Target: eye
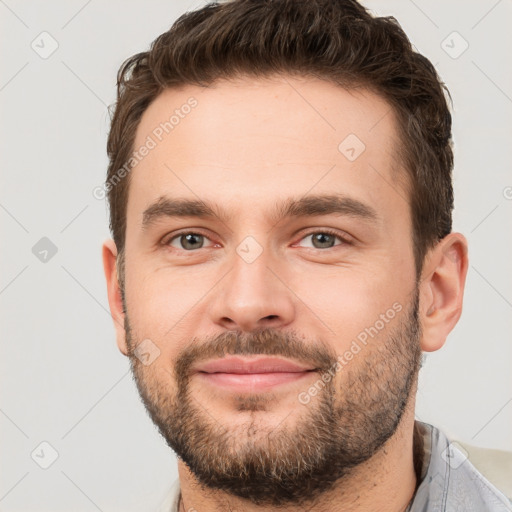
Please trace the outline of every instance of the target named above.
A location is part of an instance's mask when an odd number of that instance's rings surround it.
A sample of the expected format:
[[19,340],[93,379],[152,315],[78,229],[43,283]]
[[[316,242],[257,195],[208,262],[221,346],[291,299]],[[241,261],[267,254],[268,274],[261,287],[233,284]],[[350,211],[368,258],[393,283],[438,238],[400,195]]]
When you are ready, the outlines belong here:
[[[301,239],[301,241],[310,238],[312,245],[305,247],[310,247],[316,249],[328,249],[337,245],[347,244],[351,243],[337,233],[329,230],[324,229],[309,233]],[[341,243],[335,243],[337,239]]]
[[183,232],[172,237],[167,240],[164,244],[171,247],[182,250],[191,251],[205,247],[205,240],[209,240],[206,236],[199,233],[193,232]]

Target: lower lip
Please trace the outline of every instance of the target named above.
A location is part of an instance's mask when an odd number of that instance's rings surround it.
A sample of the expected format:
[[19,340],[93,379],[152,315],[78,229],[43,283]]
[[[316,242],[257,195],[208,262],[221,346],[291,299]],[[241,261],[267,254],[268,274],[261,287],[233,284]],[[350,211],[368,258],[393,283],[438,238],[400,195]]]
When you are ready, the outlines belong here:
[[302,380],[316,372],[310,371],[305,371],[301,372],[286,372],[264,373],[239,374],[231,373],[208,373],[200,372],[196,375],[211,384],[234,391],[250,391],[254,392],[267,390],[271,388],[289,383],[294,383]]

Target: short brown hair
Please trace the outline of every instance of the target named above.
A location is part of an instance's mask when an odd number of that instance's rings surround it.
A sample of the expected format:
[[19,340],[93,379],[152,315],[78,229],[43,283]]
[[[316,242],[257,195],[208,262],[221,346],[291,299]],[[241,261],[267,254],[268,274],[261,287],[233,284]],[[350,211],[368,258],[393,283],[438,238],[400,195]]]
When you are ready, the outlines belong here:
[[110,206],[110,227],[121,258],[124,252],[127,204],[130,175],[112,185],[117,172],[126,165],[133,150],[136,129],[146,108],[164,89],[190,85],[208,86],[217,80],[239,77],[267,77],[275,74],[313,76],[347,88],[361,86],[372,90],[389,102],[397,117],[400,142],[397,152],[409,176],[409,197],[413,227],[413,239],[416,268],[419,274],[426,251],[451,231],[453,209],[451,119],[447,101],[448,92],[429,60],[415,51],[397,21],[392,17],[374,17],[355,0],[232,0],[222,3],[211,3],[200,9],[183,14],[169,30],[158,37],[147,51],[132,56],[122,64],[117,77],[117,99],[112,117],[107,149],[110,160],[106,184]]

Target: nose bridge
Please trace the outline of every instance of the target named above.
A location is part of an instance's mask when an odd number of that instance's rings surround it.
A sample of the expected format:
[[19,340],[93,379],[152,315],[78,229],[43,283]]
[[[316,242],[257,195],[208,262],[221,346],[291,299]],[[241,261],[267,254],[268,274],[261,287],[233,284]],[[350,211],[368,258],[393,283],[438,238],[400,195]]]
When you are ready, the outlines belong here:
[[248,236],[237,246],[230,259],[231,270],[224,279],[215,300],[215,304],[213,308],[213,321],[220,324],[229,329],[238,329],[246,331],[272,326],[276,327],[288,324],[292,321],[294,314],[294,308],[291,291],[274,275],[278,266],[278,257],[261,244],[252,236]]
[[258,249],[249,242],[242,242],[236,249],[232,259],[232,271],[230,274],[230,284],[229,291],[234,297],[238,297],[239,302],[245,301],[248,305],[252,302],[261,300],[265,296],[270,296],[270,290],[267,282],[268,274],[271,273],[269,269],[272,265],[271,256],[268,250]]

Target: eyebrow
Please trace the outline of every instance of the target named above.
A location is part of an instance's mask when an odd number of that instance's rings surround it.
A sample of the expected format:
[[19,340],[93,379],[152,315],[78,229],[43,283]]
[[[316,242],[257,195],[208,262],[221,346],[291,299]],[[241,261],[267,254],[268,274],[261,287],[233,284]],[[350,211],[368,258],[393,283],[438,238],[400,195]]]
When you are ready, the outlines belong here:
[[[356,199],[337,194],[329,195],[310,195],[300,198],[289,198],[275,208],[270,217],[272,221],[276,223],[286,218],[295,217],[306,217],[336,214],[359,218],[375,222],[379,218],[375,209]],[[161,196],[157,201],[144,210],[142,217],[142,229],[145,230],[162,218],[171,218],[194,217],[204,219],[211,219],[216,218],[226,223],[234,216],[229,214],[222,208],[216,204],[196,199],[176,198]]]

